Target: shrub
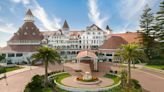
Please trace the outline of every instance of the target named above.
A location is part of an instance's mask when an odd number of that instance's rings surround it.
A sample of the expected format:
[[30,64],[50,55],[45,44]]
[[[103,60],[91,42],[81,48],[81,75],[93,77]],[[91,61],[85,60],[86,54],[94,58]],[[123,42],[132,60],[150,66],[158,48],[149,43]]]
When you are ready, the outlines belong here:
[[140,89],[141,87],[141,85],[140,85],[138,80],[134,79],[131,79],[132,87],[136,89]]
[[[49,80],[48,87],[45,88],[43,82],[44,84],[44,75],[40,76],[41,75],[37,75],[33,76],[33,77],[30,83],[27,84],[25,88],[24,92],[53,92],[53,90],[57,90],[53,88],[55,87],[54,81],[54,77],[51,78],[50,76]],[[50,75],[61,72],[62,71],[54,71],[56,72],[51,72],[47,74]],[[67,92],[65,91],[54,91],[57,92]]]
[[26,85],[25,91],[23,92],[36,92],[34,91],[38,92],[36,91],[41,92],[40,89],[44,88],[43,87],[42,82],[43,84],[43,77],[38,75],[35,75],[32,79],[32,81]]
[[160,56],[159,56],[155,58],[153,58],[149,63],[148,61],[148,65],[164,65],[164,57]]

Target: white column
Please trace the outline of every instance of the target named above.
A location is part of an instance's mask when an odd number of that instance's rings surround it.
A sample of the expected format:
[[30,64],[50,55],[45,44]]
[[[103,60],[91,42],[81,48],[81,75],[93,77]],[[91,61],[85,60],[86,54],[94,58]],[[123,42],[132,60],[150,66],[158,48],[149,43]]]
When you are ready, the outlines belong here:
[[78,64],[78,69],[80,70],[81,69],[80,66],[80,60],[79,58],[77,62]]
[[94,59],[94,70],[97,70],[98,66],[97,68],[97,61],[98,60]]

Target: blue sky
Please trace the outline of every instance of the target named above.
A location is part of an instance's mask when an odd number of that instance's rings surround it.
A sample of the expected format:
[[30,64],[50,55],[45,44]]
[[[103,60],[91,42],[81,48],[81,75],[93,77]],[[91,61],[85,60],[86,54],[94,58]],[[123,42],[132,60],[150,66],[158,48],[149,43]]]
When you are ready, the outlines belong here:
[[145,5],[147,4],[152,8],[152,12],[155,13],[159,8],[159,3],[163,0],[1,0],[0,3],[0,47],[4,46],[6,45],[6,41],[10,39],[14,32],[16,32],[21,25],[23,24],[23,20],[25,13],[26,12],[28,8],[30,8],[35,16],[35,22],[41,31],[47,31],[45,30],[54,31],[56,30],[62,26],[64,20],[66,19],[71,29],[85,29],[87,25],[88,26],[94,23],[103,29],[108,25],[110,26],[114,33],[119,33],[129,31],[133,31],[133,32],[139,29],[139,22],[140,16]]

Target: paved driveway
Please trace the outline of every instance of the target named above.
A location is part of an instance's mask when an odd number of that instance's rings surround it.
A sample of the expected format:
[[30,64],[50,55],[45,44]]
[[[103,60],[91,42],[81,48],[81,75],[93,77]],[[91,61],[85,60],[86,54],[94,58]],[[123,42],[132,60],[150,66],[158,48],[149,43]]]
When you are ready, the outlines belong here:
[[[6,85],[6,83],[4,79],[0,80],[0,92],[23,92],[25,85],[31,80],[32,76],[36,75],[37,74],[43,74],[44,72],[44,68],[40,67],[35,69],[34,69],[30,71],[25,71],[11,76],[7,78],[8,85]],[[140,83],[145,89],[150,91],[151,92],[164,92],[164,74],[159,73],[155,72],[153,72],[145,70],[141,70],[135,69],[136,70],[132,70],[132,77],[140,81]],[[115,68],[117,71],[118,67],[108,67],[112,64],[108,63],[101,63],[99,67],[101,67],[101,73],[103,74],[99,74],[97,75],[102,75],[106,72],[109,71],[110,68],[114,70]],[[64,67],[57,65],[59,66],[50,65],[50,70],[62,70],[63,68]],[[73,69],[65,67],[66,70],[68,71],[72,71],[72,73],[74,73]],[[98,73],[100,73],[99,71]],[[103,70],[105,71],[102,71]]]
[[0,92],[23,92],[24,89],[26,84],[29,82],[30,82],[31,79],[34,75],[39,74],[43,74],[44,71],[43,68],[37,68],[35,69],[34,69],[30,71],[26,71],[19,73],[16,74],[8,77],[7,80],[8,85],[6,85],[6,81],[4,79],[0,80]]
[[133,70],[132,73],[132,77],[138,80],[139,80],[140,84],[144,87],[143,88],[151,92],[164,92],[164,76],[163,78],[164,74],[158,74],[151,72],[143,70]]

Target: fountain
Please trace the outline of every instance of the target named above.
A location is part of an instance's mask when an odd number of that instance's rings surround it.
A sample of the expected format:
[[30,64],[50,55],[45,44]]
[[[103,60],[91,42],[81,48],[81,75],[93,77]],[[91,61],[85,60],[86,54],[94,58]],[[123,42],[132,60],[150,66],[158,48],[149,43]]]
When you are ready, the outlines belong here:
[[96,84],[102,82],[99,80],[100,79],[94,76],[92,76],[90,72],[84,72],[86,73],[82,76],[76,78],[76,81],[81,84]]
[[91,80],[92,78],[92,76],[90,72],[85,72],[85,74],[83,76],[83,80]]

